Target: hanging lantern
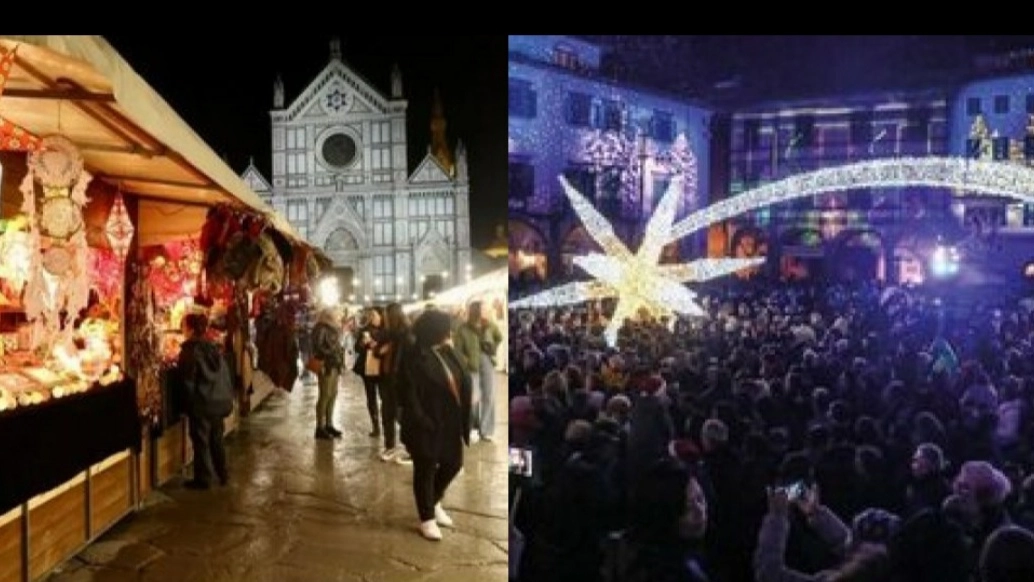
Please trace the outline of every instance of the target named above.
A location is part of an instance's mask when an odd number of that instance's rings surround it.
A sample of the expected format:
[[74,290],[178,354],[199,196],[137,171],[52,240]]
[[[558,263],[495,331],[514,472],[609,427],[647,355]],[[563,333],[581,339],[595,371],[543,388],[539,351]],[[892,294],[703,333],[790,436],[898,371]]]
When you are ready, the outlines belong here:
[[130,220],[120,191],[116,196],[105,225],[105,233],[112,248],[121,260],[125,260],[135,229]]

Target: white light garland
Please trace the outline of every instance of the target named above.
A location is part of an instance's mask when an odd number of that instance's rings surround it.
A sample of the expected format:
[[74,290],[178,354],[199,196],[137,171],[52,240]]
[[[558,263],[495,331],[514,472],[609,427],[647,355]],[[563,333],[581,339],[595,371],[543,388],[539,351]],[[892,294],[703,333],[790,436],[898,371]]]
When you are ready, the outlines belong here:
[[[928,186],[958,189],[967,194],[975,193],[1003,195],[1034,204],[1034,170],[1024,165],[950,157],[923,157],[872,160],[800,174],[746,192],[703,208],[672,225],[678,204],[676,193],[682,189],[683,176],[676,175],[647,225],[640,250],[634,256],[616,234],[608,220],[561,176],[559,181],[590,236],[600,245],[606,254],[593,253],[573,258],[576,264],[594,277],[596,281],[571,283],[512,302],[510,307],[519,308],[563,305],[615,296],[620,300],[604,334],[609,344],[614,345],[618,330],[624,321],[644,308],[655,313],[677,312],[692,315],[705,315],[695,300],[696,294],[684,286],[685,282],[709,280],[764,263],[764,258],[732,259],[701,259],[687,264],[658,265],[662,248],[689,234],[752,210],[816,194],[876,187]],[[627,153],[627,149],[608,143],[607,154],[616,158]]]
[[665,243],[670,243],[699,230],[752,210],[811,195],[856,189],[913,186],[928,186],[961,189],[967,192],[1002,195],[1034,203],[1034,170],[1023,165],[952,157],[907,157],[874,160],[821,169],[780,180],[715,203],[694,213],[672,226]]

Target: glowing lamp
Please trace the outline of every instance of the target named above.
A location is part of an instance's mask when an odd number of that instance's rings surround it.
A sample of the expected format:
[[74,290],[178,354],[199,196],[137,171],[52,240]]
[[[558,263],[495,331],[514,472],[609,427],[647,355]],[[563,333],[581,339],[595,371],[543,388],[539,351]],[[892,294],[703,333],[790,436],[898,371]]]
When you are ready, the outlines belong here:
[[340,301],[340,291],[337,282],[334,278],[326,278],[319,282],[318,290],[320,301],[325,305],[330,306],[337,305]]
[[124,261],[127,255],[135,230],[126,210],[121,191],[116,196],[105,225],[105,233],[109,243],[120,259]]

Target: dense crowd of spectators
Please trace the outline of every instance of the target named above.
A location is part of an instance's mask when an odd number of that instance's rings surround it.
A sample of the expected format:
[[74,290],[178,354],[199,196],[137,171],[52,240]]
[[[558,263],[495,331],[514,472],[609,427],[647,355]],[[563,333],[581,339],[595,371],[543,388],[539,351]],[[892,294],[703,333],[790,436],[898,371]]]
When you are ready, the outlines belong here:
[[610,304],[511,312],[510,445],[531,456],[527,474],[511,476],[512,513],[511,578],[532,581],[820,581],[995,582],[1034,579],[1034,320],[1033,305],[1001,290],[969,297],[969,292],[852,286],[742,285],[701,292],[707,318],[625,322],[615,347],[606,346],[602,334]]

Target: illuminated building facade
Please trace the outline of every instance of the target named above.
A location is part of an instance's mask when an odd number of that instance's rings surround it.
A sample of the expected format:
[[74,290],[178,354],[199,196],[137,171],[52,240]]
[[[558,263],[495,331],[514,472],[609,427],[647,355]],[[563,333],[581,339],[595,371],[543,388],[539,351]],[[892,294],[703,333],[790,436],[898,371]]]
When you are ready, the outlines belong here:
[[282,82],[274,86],[274,107],[271,113],[272,135],[272,180],[268,180],[251,164],[241,177],[287,219],[302,236],[319,247],[333,260],[339,275],[342,299],[357,303],[404,301],[426,297],[468,277],[471,263],[468,167],[466,151],[461,141],[453,154],[446,144],[444,111],[436,93],[432,111],[432,141],[424,158],[411,172],[407,158],[407,102],[403,95],[402,74],[397,68],[392,72],[390,94],[384,94],[342,60],[340,41],[332,41],[329,63],[293,101],[286,101]]
[[[571,257],[596,249],[567,203],[558,176],[563,175],[604,214],[627,245],[634,249],[642,237],[643,227],[676,173],[685,176],[678,216],[708,205],[709,124],[713,113],[704,106],[652,90],[616,83],[606,77],[601,66],[606,57],[600,46],[567,36],[509,36],[509,240],[511,277],[535,280],[568,278],[575,272]],[[665,261],[700,252],[700,239],[692,237],[666,248]]]
[[[1034,161],[1034,73],[1024,74],[1011,66],[1009,71],[994,77],[971,82],[961,87],[952,105],[951,150],[953,155],[992,160],[1003,163],[1031,165]],[[1017,276],[1034,260],[1034,206],[998,197],[968,196],[954,199],[952,210],[970,232],[968,255],[979,259],[993,255],[1004,276]]]
[[[873,279],[920,282],[925,276],[925,258],[940,236],[954,235],[955,222],[949,212],[951,192],[919,187],[856,190],[814,196],[752,212],[711,229],[711,251],[741,257],[768,254],[772,274],[787,279],[829,278],[834,279]],[[765,104],[737,110],[728,117],[727,190],[731,196],[792,175],[874,159],[949,154],[948,95],[944,92],[919,91],[907,93],[861,95]]]
[[[832,94],[796,99],[757,98],[728,102],[692,101],[613,82],[604,74],[606,54],[600,46],[565,36],[510,37],[509,179],[511,271],[556,279],[570,275],[572,255],[592,249],[569,210],[556,176],[562,173],[605,214],[618,234],[632,247],[670,174],[652,172],[644,166],[666,155],[664,139],[685,134],[696,172],[695,197],[686,197],[679,214],[799,174],[861,162],[928,156],[968,157],[1029,165],[1034,157],[1034,75],[1029,69],[1031,50],[1021,54],[1025,67],[979,71],[979,62],[938,63],[939,71],[907,89]],[[744,257],[768,256],[767,274],[785,279],[880,280],[890,283],[919,283],[931,278],[938,248],[959,259],[964,277],[970,264],[1015,273],[1034,263],[1034,206],[999,197],[928,186],[877,187],[811,196],[746,213],[707,229],[705,236],[678,241],[677,254]]]

